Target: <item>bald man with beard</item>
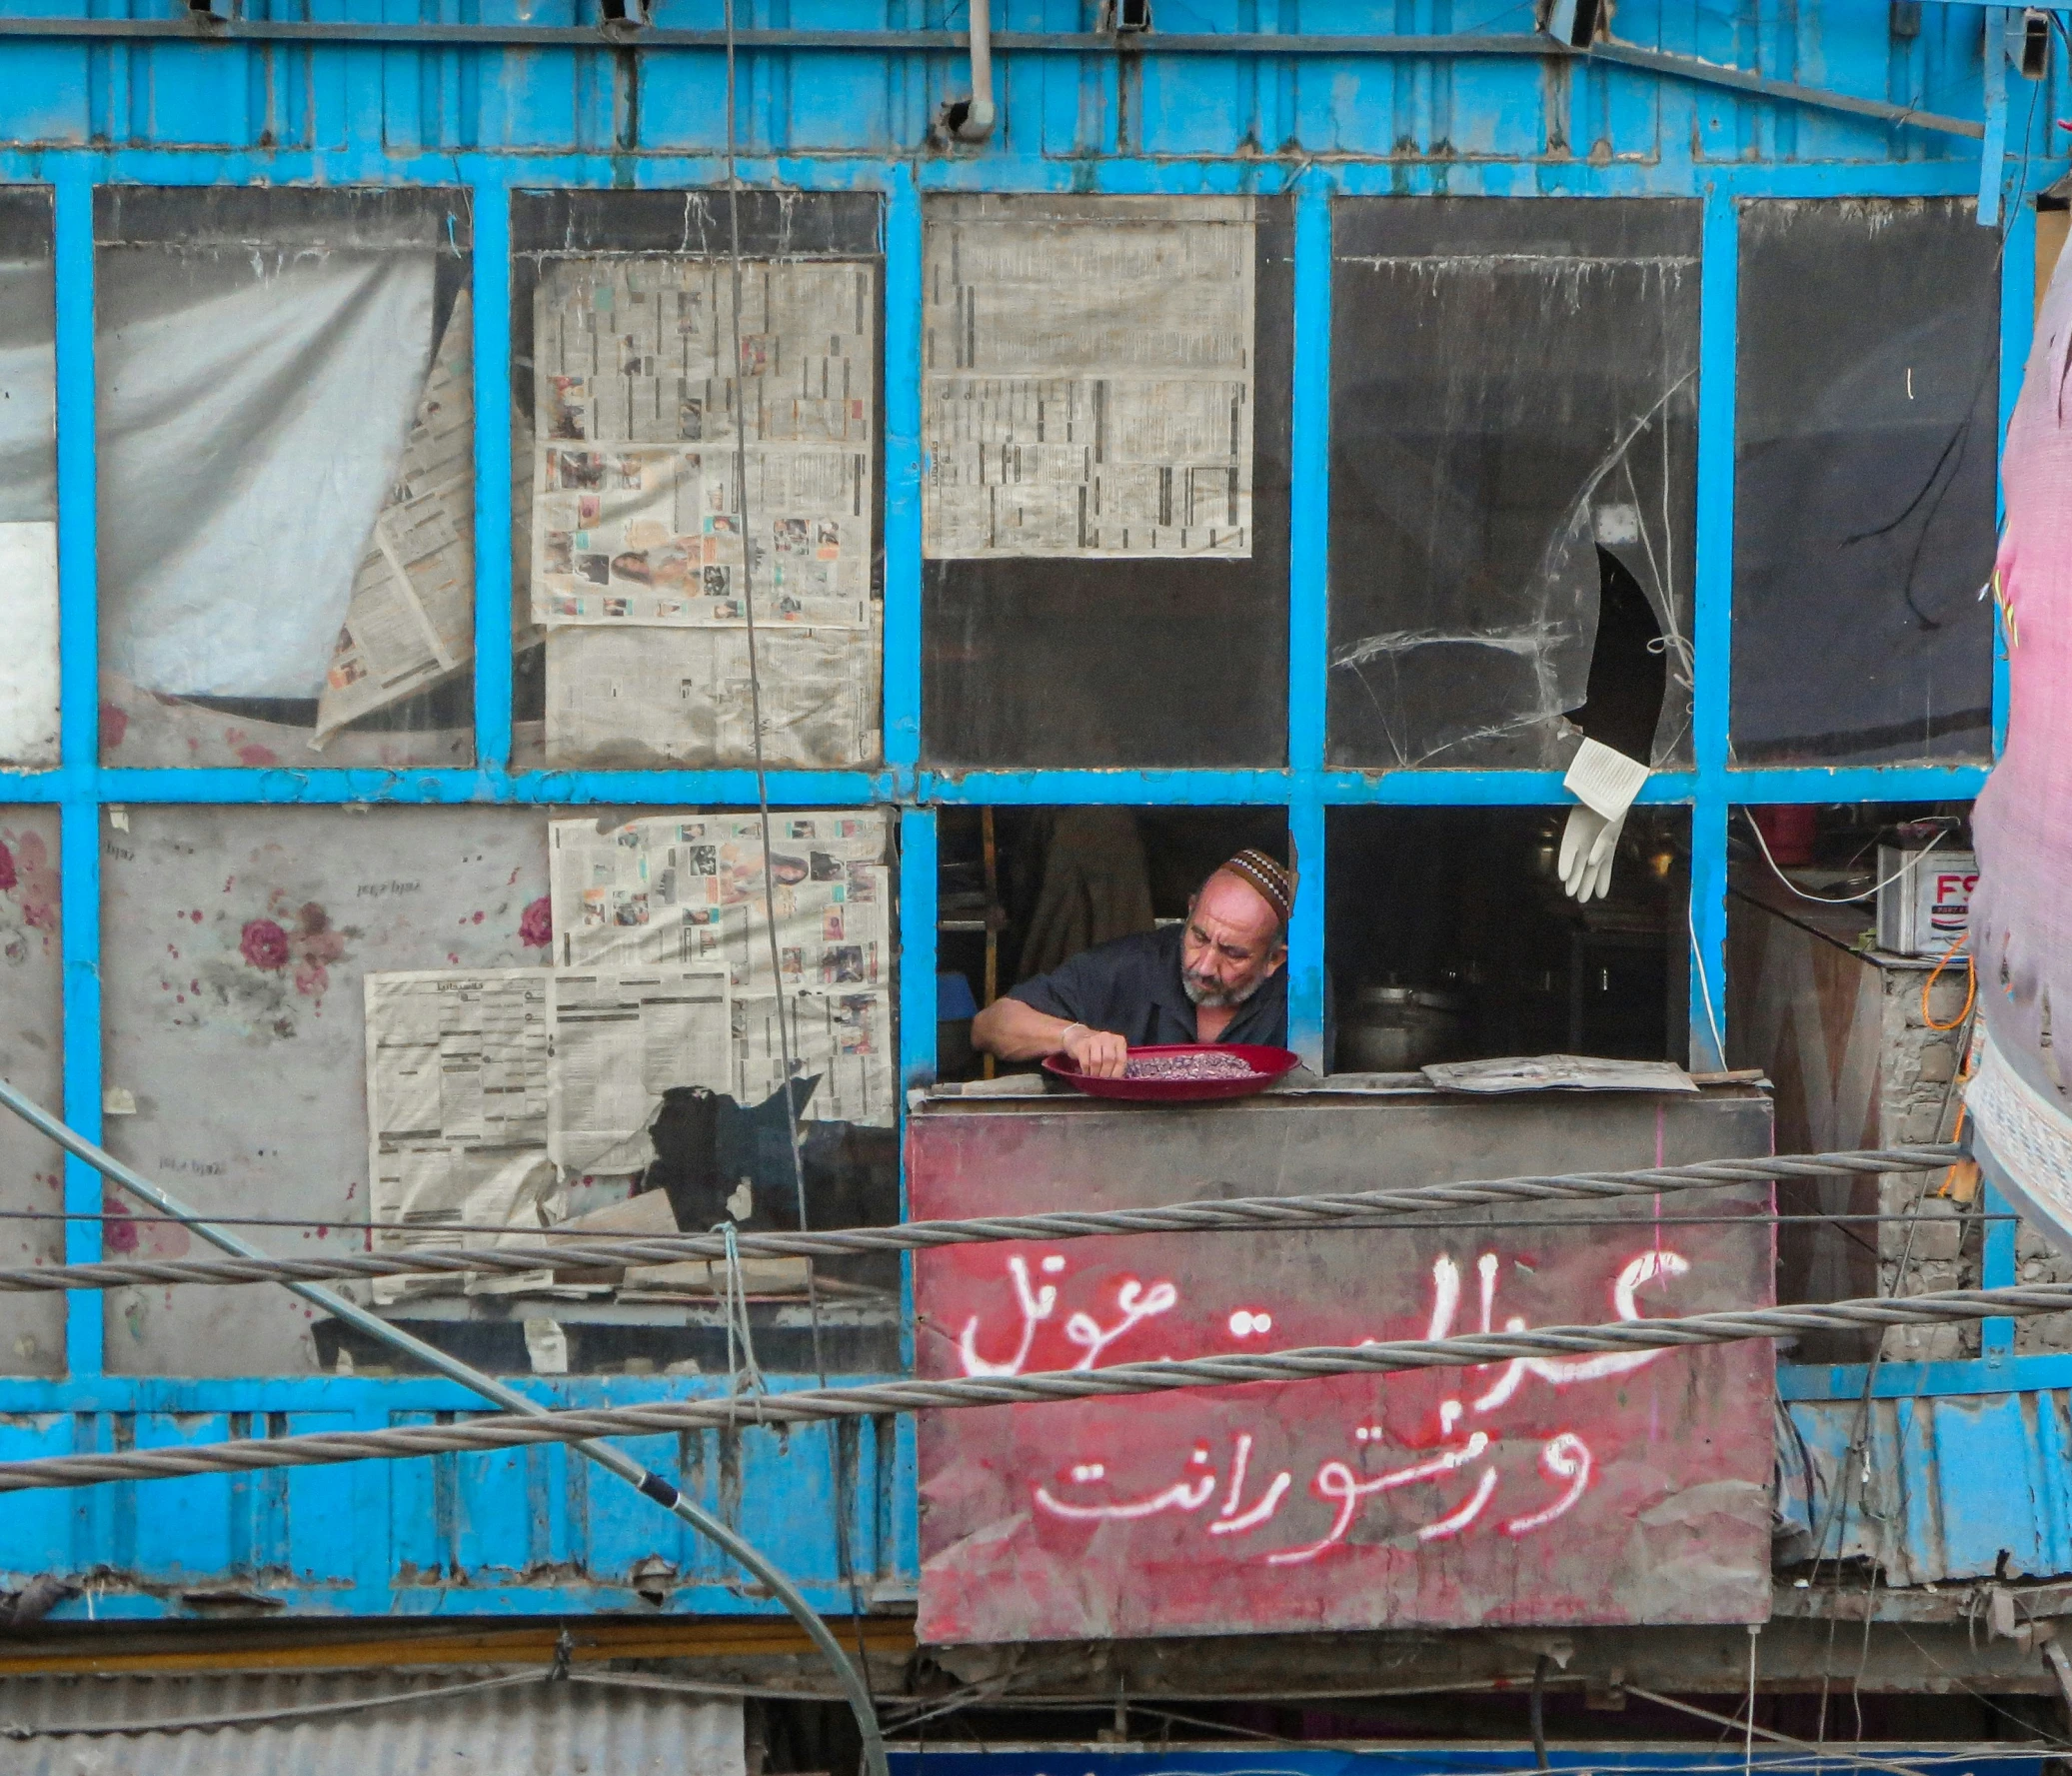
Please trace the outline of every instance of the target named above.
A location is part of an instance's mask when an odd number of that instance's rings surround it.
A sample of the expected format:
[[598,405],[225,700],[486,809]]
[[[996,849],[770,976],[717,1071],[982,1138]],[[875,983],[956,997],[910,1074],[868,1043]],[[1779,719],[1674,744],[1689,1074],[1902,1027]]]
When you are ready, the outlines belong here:
[[1296,885],[1287,869],[1257,850],[1245,850],[1212,873],[1189,901],[1186,918],[1179,924],[1122,937],[1073,956],[1052,971],[1022,983],[980,1013],[973,1023],[973,1045],[1011,1063],[1064,1053],[1077,1070],[1098,1077],[1121,1077],[1131,1047],[1191,1043],[1286,1044],[1285,935]]

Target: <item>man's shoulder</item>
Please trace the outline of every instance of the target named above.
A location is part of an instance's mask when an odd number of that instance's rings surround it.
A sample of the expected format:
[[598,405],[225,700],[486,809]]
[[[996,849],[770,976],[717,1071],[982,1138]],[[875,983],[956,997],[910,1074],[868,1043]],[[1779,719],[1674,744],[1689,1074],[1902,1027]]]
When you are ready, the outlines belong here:
[[1178,954],[1179,926],[1173,925],[1111,938],[1068,959],[1064,966],[1076,966],[1103,973],[1119,973],[1134,967],[1157,967]]

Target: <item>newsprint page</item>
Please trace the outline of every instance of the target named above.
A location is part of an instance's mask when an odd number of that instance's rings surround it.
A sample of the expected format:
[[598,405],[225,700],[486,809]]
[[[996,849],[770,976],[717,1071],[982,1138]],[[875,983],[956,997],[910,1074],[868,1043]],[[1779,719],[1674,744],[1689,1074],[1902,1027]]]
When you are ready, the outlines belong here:
[[926,221],[924,372],[924,552],[930,559],[1250,557],[1254,355],[1254,209],[1250,198],[1083,198],[1016,195],[931,198]]
[[474,647],[474,503],[472,303],[468,290],[458,295],[436,352],[399,469],[397,486],[383,508],[357,574],[346,616],[320,695],[313,749],[319,749],[342,727],[439,683],[472,662]]
[[[549,971],[530,969],[370,972],[364,984],[372,1189],[368,1206],[378,1251],[490,1240],[462,1228],[506,1224],[519,1234],[553,1218],[558,1179],[549,1155]],[[435,1278],[379,1278],[372,1284],[375,1300],[388,1303],[441,1282]]]
[[779,995],[765,906],[764,857],[758,817],[735,815],[647,818],[600,835],[593,820],[558,821],[550,824],[550,876],[557,959],[564,972],[580,968],[720,967],[729,981],[731,1037],[727,1088],[741,1105],[753,1108],[781,1090],[785,1032],[800,1076],[820,1079],[802,1112],[808,1118],[890,1126],[897,1115],[892,1030],[891,899],[887,818],[880,810],[772,814],[772,873],[786,1031],[778,1029]]
[[725,261],[678,256],[547,261],[536,293],[532,615],[548,632],[547,752],[557,763],[744,762],[754,754],[744,572],[751,547],[765,759],[779,765],[851,765],[876,759],[881,607],[871,594],[877,463],[877,270],[866,262],[750,260],[743,270],[740,375],[728,374],[734,348],[733,272]]

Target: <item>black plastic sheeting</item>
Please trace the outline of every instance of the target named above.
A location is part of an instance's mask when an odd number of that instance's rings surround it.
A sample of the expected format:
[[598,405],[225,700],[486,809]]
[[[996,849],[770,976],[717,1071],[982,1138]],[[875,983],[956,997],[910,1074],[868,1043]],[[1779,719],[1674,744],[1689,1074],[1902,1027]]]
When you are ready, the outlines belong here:
[[1994,558],[2000,235],[1976,226],[1970,201],[1751,202],[1741,210],[1731,737],[1736,762],[1839,765],[1988,759],[1991,735],[1991,605],[1979,597]]

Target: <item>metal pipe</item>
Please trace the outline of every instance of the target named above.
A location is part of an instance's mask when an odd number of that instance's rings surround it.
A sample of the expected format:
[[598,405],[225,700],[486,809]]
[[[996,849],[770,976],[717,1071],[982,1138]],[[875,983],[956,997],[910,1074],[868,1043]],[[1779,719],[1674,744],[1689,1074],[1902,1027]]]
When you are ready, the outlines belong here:
[[969,0],[969,45],[971,80],[971,96],[948,107],[945,120],[951,134],[960,141],[981,142],[991,137],[996,120],[992,67],[992,44],[990,0]]
[[[770,1589],[827,1658],[858,1722],[868,1776],[889,1776],[883,1737],[867,1682],[824,1621],[783,1571],[725,1522],[688,1500],[677,1487],[607,1442],[586,1439],[573,1446],[709,1538]],[[268,1257],[263,1249],[202,1219],[199,1214],[84,1137],[0,1077],[0,1102],[76,1157],[224,1251],[243,1257]],[[551,1409],[328,1289],[293,1280],[282,1285],[303,1300],[466,1387],[509,1412],[534,1417],[553,1417]]]

